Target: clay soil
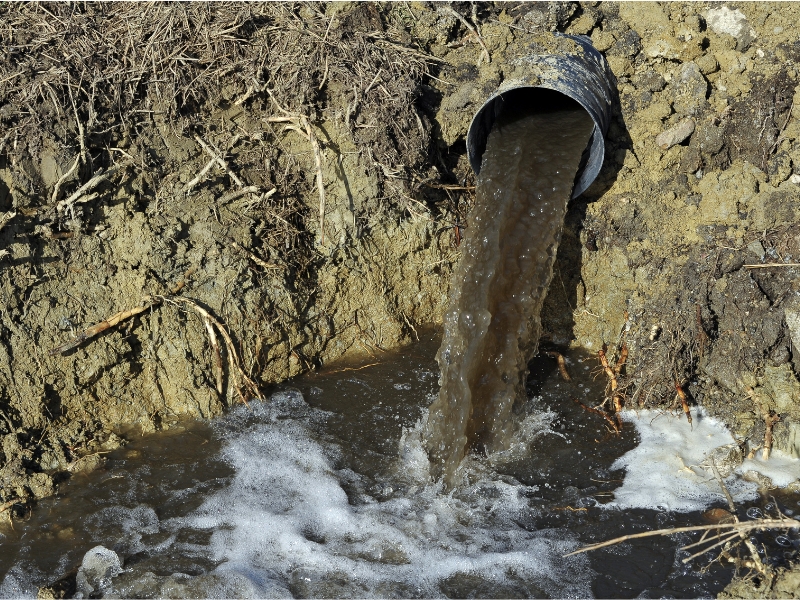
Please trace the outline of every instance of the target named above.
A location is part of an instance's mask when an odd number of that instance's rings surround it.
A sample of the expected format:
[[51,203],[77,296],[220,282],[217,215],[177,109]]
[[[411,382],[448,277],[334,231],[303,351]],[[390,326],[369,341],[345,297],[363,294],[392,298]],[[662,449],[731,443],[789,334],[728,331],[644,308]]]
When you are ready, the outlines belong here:
[[[590,189],[571,204],[543,320],[548,342],[596,349],[626,340],[630,353],[624,384],[627,405],[676,409],[675,382],[687,389],[689,401],[722,417],[751,449],[764,443],[765,415],[776,414],[774,446],[800,455],[800,304],[796,262],[800,263],[800,106],[797,32],[800,4],[727,2],[725,23],[708,13],[723,6],[709,3],[402,3],[138,4],[5,4],[0,9],[0,500],[3,519],[22,518],[35,500],[55,493],[60,481],[103,464],[103,453],[133,435],[165,428],[183,416],[211,417],[283,380],[350,354],[374,355],[413,340],[417,326],[442,320],[460,236],[468,232],[474,181],[466,159],[465,136],[471,117],[490,94],[520,68],[519,57],[545,49],[552,31],[588,35],[610,63],[618,91],[602,172]],[[690,118],[692,134],[663,150],[655,138]]]

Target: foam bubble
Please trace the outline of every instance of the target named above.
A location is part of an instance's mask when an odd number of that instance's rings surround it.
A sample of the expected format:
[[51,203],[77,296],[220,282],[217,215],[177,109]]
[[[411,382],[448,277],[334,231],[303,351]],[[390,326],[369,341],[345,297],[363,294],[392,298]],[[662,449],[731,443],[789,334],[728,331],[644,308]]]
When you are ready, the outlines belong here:
[[750,471],[754,471],[769,478],[774,486],[779,487],[786,487],[800,480],[800,459],[792,457],[776,449],[772,451],[768,460],[762,460],[760,451],[754,459],[746,459],[738,470],[741,474]]
[[[294,403],[300,408],[303,399],[294,392],[262,406],[255,422],[225,445],[224,456],[237,471],[228,487],[211,496],[184,524],[189,527],[212,529],[211,546],[212,558],[220,563],[214,575],[237,574],[261,589],[267,586],[289,589],[295,596],[420,596],[463,595],[478,584],[505,595],[590,596],[590,571],[586,557],[562,560],[561,555],[577,546],[573,536],[563,532],[529,531],[518,524],[530,516],[531,509],[526,495],[528,487],[484,479],[454,494],[442,495],[437,485],[412,486],[403,490],[403,495],[380,502],[368,497],[349,498],[341,481],[359,477],[351,471],[344,475],[336,469],[337,452],[326,443],[315,440],[301,420],[271,418],[270,410]],[[426,474],[418,441],[406,435],[402,452],[416,480]]]
[[[735,445],[735,440],[723,423],[707,414],[701,409],[696,408],[692,426],[684,419],[655,411],[624,412],[624,419],[635,426],[640,439],[639,445],[615,461],[611,468],[626,468],[623,485],[615,491],[615,501],[604,506],[623,508],[645,508],[686,512],[704,509],[713,504],[726,502],[708,461],[710,454],[719,448]],[[735,502],[749,501],[757,498],[757,486],[733,474],[724,479]]]

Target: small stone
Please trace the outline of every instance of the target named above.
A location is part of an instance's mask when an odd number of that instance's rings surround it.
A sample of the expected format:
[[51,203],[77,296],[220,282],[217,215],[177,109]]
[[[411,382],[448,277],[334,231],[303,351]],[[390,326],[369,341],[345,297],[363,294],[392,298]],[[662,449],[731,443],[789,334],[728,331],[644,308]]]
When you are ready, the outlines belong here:
[[84,556],[76,578],[77,591],[83,598],[87,598],[96,591],[105,589],[109,587],[111,579],[122,572],[121,562],[117,553],[100,545],[89,550]]
[[685,62],[678,69],[670,85],[670,90],[672,94],[673,107],[676,113],[686,115],[697,115],[707,106],[708,83],[696,63],[692,62]]
[[656,143],[662,150],[666,150],[686,140],[695,131],[695,123],[694,119],[690,117],[682,120],[677,124],[671,128],[663,132],[656,137]]
[[792,174],[789,179],[791,183],[796,184],[794,185],[800,184],[800,174]]
[[747,245],[747,249],[761,260],[763,260],[765,256],[765,250],[762,244],[757,239]]
[[726,6],[709,10],[705,15],[706,21],[711,30],[718,34],[728,34],[737,40],[736,49],[743,52],[756,39],[756,33],[747,20],[744,14],[737,9],[732,10]]

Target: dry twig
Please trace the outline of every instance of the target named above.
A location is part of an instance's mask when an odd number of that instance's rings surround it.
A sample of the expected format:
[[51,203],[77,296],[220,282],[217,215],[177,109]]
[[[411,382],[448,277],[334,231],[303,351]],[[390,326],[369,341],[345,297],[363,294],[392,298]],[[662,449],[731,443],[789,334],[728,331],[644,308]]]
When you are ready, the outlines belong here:
[[477,22],[473,26],[467,19],[454,9],[448,6],[449,12],[455,16],[474,36],[476,38],[482,49],[481,59],[477,62],[480,67],[481,62],[484,58],[487,63],[491,63],[491,57],[488,48],[485,43],[477,28]]
[[740,533],[744,533],[757,530],[780,529],[790,529],[800,527],[800,521],[793,519],[762,519],[751,521],[734,523],[701,525],[671,528],[647,531],[636,534],[631,534],[594,544],[589,545],[567,554],[563,555],[565,557],[614,545],[630,540],[656,536],[663,536],[686,532],[719,530],[720,531],[734,531]]
[[[245,186],[241,179],[233,172],[227,162],[223,157],[218,148],[213,148],[198,135],[195,133],[194,138],[207,154],[223,169],[224,169],[234,183],[241,188],[244,188]],[[239,139],[241,137],[237,134],[230,142],[228,147],[232,147]]]

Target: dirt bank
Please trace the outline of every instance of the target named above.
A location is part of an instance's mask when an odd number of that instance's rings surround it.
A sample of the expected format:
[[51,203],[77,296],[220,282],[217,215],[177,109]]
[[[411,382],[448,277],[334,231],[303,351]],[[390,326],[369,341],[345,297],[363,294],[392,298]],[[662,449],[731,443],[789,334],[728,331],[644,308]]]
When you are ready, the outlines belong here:
[[[385,4],[345,3],[324,4],[212,5],[8,5],[0,8],[0,273],[3,307],[0,311],[0,506],[19,499],[2,514],[24,515],[27,499],[52,495],[59,480],[102,463],[102,453],[135,430],[154,431],[182,415],[213,416],[246,393],[245,376],[262,388],[350,353],[375,354],[413,339],[416,325],[440,320],[472,194],[464,141],[470,118],[489,94],[520,67],[517,57],[546,48],[552,31],[589,35],[616,74],[619,95],[600,177],[582,197],[572,202],[543,321],[552,342],[594,348],[617,343],[623,330],[630,352],[625,398],[630,406],[675,406],[675,381],[686,388],[692,401],[720,414],[751,449],[764,442],[765,416],[775,413],[774,447],[800,455],[800,304],[794,263],[800,262],[800,97],[796,94],[800,48],[793,36],[800,8],[792,3],[685,3]],[[103,321],[133,308],[135,313],[65,352],[50,353]]]

